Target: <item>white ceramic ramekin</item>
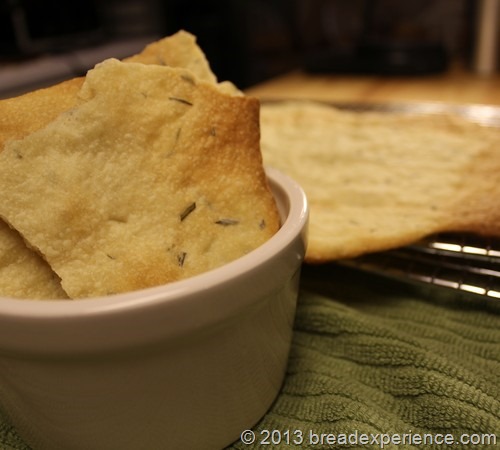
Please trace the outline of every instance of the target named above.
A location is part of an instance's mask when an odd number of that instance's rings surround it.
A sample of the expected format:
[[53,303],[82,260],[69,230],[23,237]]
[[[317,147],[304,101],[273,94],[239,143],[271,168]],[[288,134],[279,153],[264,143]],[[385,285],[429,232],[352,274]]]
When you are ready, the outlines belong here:
[[238,439],[241,431],[255,424],[265,413],[278,393],[283,380],[291,340],[301,264],[305,253],[308,209],[304,192],[293,180],[272,169],[268,169],[268,178],[282,215],[282,226],[278,233],[263,245],[247,255],[227,265],[189,279],[154,288],[115,296],[66,302],[18,300],[0,298],[0,403],[21,436],[34,450],[219,449]]

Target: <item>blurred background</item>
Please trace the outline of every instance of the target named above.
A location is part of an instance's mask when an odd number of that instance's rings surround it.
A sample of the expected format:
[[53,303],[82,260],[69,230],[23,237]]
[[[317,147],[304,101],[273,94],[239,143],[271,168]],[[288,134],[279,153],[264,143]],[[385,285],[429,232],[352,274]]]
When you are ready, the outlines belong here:
[[324,0],[75,0],[64,2],[53,0],[0,0],[0,97],[7,97],[83,74],[96,63],[108,57],[122,58],[140,51],[148,42],[172,33],[182,28],[195,34],[219,80],[229,79],[243,89],[286,72],[297,69],[313,72],[376,74],[384,76],[423,76],[444,71],[453,64],[460,64],[468,70],[478,70],[477,62],[478,46],[487,46],[487,55],[495,65],[498,54],[497,44],[498,0]]

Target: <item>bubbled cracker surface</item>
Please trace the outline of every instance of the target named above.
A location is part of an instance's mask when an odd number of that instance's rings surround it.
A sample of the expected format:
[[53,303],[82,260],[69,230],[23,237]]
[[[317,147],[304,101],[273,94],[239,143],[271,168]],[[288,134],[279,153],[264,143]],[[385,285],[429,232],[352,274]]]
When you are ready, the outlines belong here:
[[81,105],[67,112],[45,127],[22,140],[9,142],[0,156],[0,215],[22,234],[32,247],[39,251],[62,280],[62,286],[71,298],[80,298],[129,291],[185,278],[215,268],[247,253],[267,240],[277,231],[279,224],[278,214],[265,177],[259,147],[258,101],[246,97],[225,95],[212,84],[199,81],[186,70],[110,60],[99,65],[89,73],[80,93]]

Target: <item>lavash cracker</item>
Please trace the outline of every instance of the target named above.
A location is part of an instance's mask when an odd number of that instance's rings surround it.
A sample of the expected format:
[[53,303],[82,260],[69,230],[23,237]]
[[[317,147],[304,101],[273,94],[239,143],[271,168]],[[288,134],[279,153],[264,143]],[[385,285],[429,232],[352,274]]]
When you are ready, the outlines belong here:
[[[0,219],[0,295],[21,298],[67,298],[60,285],[60,280],[47,263],[34,251],[27,247],[16,231],[12,229]],[[47,88],[38,90],[19,96],[0,101],[0,153],[8,141],[21,138],[47,125],[62,113],[75,107],[79,101],[78,94],[85,79],[84,77],[78,77]],[[164,65],[172,67],[183,67],[191,71],[195,77],[216,84],[217,80],[204,54],[197,44],[195,36],[182,30],[172,35],[150,44],[140,53],[125,60],[139,63]],[[217,83],[220,90],[237,95],[242,95],[230,82]]]
[[36,299],[68,299],[60,284],[60,281],[55,273],[51,270],[49,265],[41,257],[26,246],[21,236],[14,230],[10,229],[6,223],[0,220],[0,281],[2,289],[2,295],[14,298],[23,299],[29,298]]
[[278,212],[266,180],[259,147],[259,101],[248,97],[228,95],[212,84],[195,79],[191,72],[181,69],[108,60],[89,72],[81,91],[82,103],[26,138],[8,143],[0,155],[0,215],[40,252],[60,278],[64,289],[71,298],[93,297],[134,290],[186,278],[225,264],[261,245],[275,233],[279,226]]
[[354,257],[367,253],[380,251],[412,243],[431,234],[447,231],[463,231],[500,235],[500,130],[482,127],[457,117],[422,117],[383,113],[363,113],[342,111],[318,102],[285,101],[263,104],[261,108],[261,144],[265,165],[274,166],[294,178],[304,187],[310,205],[309,243],[305,260],[312,262],[321,262]]
[[[63,112],[75,107],[78,103],[78,94],[86,77],[77,77],[47,88],[36,90],[16,97],[0,100],[0,152],[7,141],[21,138],[45,126]],[[196,42],[196,36],[182,30],[174,34],[147,45],[142,52],[125,59],[125,61],[185,68],[193,73],[196,78],[216,84],[217,80],[211,69],[206,57]],[[219,83],[220,89],[231,91],[226,82]],[[235,87],[232,92],[238,93]]]

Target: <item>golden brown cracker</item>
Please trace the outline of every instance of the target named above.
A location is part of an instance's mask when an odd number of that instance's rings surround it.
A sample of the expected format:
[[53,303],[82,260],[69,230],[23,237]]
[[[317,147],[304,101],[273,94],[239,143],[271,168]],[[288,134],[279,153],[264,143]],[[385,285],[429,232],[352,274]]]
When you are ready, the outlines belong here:
[[[62,113],[76,106],[78,102],[77,95],[86,77],[78,77],[47,88],[41,89],[8,99],[0,100],[0,152],[8,140],[21,138],[41,128],[49,123]],[[211,70],[208,62],[204,54],[197,44],[195,36],[182,30],[172,35],[150,44],[140,53],[125,59],[125,61],[185,68],[191,71],[196,77],[209,82],[216,83],[217,79]]]
[[89,72],[80,94],[82,103],[26,138],[8,143],[0,156],[0,215],[22,234],[32,247],[38,250],[61,278],[63,287],[71,298],[96,296],[133,290],[181,279],[218,267],[258,247],[277,231],[279,223],[278,213],[265,176],[259,146],[259,102],[253,98],[223,94],[214,84],[196,80],[187,70],[108,60]]
[[[79,100],[77,95],[81,88],[85,78],[78,77],[47,88],[38,90],[13,98],[0,101],[0,153],[8,141],[22,138],[33,132],[42,128],[57,118],[60,114],[77,106]],[[213,83],[217,81],[202,50],[197,45],[195,36],[182,30],[173,35],[162,39],[149,45],[139,54],[126,59],[147,64],[160,64],[175,67],[184,67],[190,70],[194,76]],[[32,274],[24,272],[33,267],[37,267],[35,273],[45,273],[45,279],[50,284],[44,289],[38,289],[42,298],[46,297],[45,293],[60,293],[60,284],[48,265],[41,258],[26,247],[21,239],[6,224],[0,223],[0,240],[11,243],[16,243],[20,246],[16,251],[24,257],[12,260],[10,256],[0,253],[0,258],[5,255],[4,261],[11,261],[8,267],[0,265],[0,271],[8,273],[10,277],[27,281],[23,285],[29,288]],[[7,279],[0,283],[0,295],[12,295],[13,289],[9,286],[14,282]],[[219,89],[235,94],[239,92],[229,83],[219,83]],[[31,288],[26,290],[25,296],[29,297],[36,293]],[[33,259],[28,265],[26,261],[31,253]],[[23,296],[19,291],[15,291],[16,296]],[[15,270],[16,266],[18,271],[16,276]]]
[[27,247],[18,233],[10,229],[5,222],[0,221],[0,289],[1,295],[21,299],[63,299],[67,297],[61,286],[60,281],[45,261],[39,256]]

